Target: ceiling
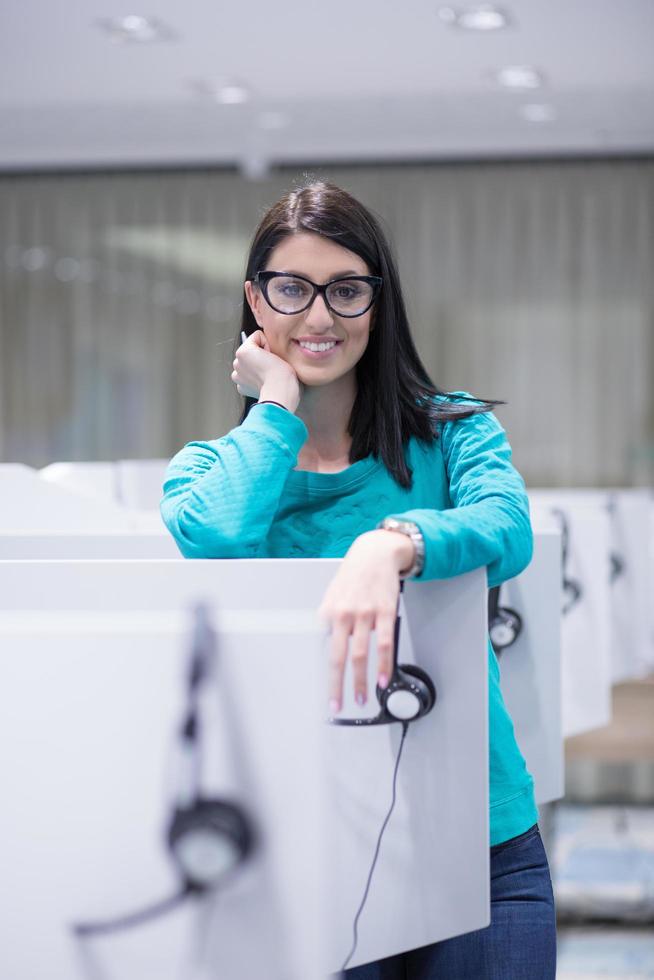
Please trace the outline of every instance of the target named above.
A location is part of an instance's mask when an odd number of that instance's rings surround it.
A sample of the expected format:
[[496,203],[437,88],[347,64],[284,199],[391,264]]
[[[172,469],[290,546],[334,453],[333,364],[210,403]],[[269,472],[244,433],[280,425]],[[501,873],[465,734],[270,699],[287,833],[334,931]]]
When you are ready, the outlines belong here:
[[[0,11],[0,168],[7,170],[135,166],[238,165],[254,177],[269,164],[653,153],[654,145],[654,1],[643,0],[510,0],[502,5],[514,22],[505,30],[473,34],[448,25],[437,16],[442,3],[425,0],[331,0],[330,4],[293,0],[223,4],[216,0],[150,0],[146,9],[111,0],[15,0]],[[130,13],[157,17],[175,32],[175,39],[149,44],[115,41],[98,27],[98,20]],[[492,71],[511,64],[530,64],[544,73],[545,85],[534,92],[505,91],[492,79]],[[213,85],[232,80],[249,87],[251,98],[245,104],[223,105],[193,91],[193,82]],[[533,102],[550,106],[556,117],[548,122],[530,122],[521,117],[521,106]],[[264,128],[280,121],[264,114],[281,113],[288,123],[282,128]]]

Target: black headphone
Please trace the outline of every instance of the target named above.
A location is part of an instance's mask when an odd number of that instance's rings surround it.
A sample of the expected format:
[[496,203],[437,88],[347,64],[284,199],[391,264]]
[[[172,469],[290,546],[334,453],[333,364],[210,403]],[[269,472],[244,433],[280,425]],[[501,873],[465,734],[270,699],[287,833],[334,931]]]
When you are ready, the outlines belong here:
[[202,753],[201,737],[202,731],[199,715],[199,694],[210,673],[215,656],[215,635],[205,606],[199,603],[194,610],[194,626],[187,682],[187,705],[179,731],[182,764],[176,803],[167,825],[165,841],[180,878],[180,889],[175,895],[145,909],[107,921],[74,924],[72,928],[77,935],[90,935],[114,931],[140,924],[157,916],[175,906],[188,896],[202,894],[223,884],[251,854],[256,842],[253,823],[242,807],[230,800],[204,797],[200,789]]
[[515,643],[522,632],[523,622],[519,612],[509,607],[500,606],[499,601],[501,585],[489,589],[488,602],[488,615],[490,640],[496,655],[500,655],[502,651]]
[[[392,802],[380,829],[364,892],[353,922],[353,944],[341,968],[341,976],[345,971],[358,945],[358,922],[366,903],[384,832],[395,806],[397,774],[403,747],[410,723],[426,715],[433,709],[437,698],[435,686],[427,673],[415,665],[397,663],[400,630],[399,597],[394,632],[393,666],[390,681],[386,688],[376,687],[376,694],[379,705],[379,713],[373,718],[348,719],[329,718],[331,724],[345,726],[361,726],[384,725],[398,722],[403,726],[393,774],[392,793]],[[400,594],[403,590],[404,581],[400,580]]]
[[[329,722],[336,725],[357,726],[383,725],[398,722],[405,724],[415,721],[429,713],[435,705],[437,697],[435,686],[428,674],[422,668],[409,664],[398,665],[397,660],[400,630],[399,599],[398,597],[398,612],[396,616],[394,635],[393,668],[387,688],[376,687],[376,694],[380,709],[376,716],[367,718],[330,718]],[[400,594],[403,590],[404,582],[400,581]]]
[[569,578],[567,570],[569,554],[569,540],[570,536],[568,519],[564,511],[559,508],[551,508],[552,515],[559,520],[561,531],[562,559],[562,586],[564,597],[561,613],[566,616],[581,598],[583,594],[581,583],[574,579]]

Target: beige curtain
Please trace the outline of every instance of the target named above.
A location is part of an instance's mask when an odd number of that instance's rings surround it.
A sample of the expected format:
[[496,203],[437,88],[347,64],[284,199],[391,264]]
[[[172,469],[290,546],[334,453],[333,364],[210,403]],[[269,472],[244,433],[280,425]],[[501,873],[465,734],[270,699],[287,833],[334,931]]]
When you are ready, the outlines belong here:
[[[651,483],[654,467],[654,161],[629,161],[457,164],[314,169],[357,195],[382,218],[396,248],[417,346],[436,384],[508,400],[496,413],[509,432],[516,463],[530,485],[639,485]],[[39,466],[57,460],[170,456],[189,439],[219,437],[237,422],[239,401],[229,377],[240,313],[243,268],[249,240],[262,211],[302,175],[299,169],[276,172],[269,180],[252,183],[231,172],[207,172],[24,176],[0,177],[0,457]]]

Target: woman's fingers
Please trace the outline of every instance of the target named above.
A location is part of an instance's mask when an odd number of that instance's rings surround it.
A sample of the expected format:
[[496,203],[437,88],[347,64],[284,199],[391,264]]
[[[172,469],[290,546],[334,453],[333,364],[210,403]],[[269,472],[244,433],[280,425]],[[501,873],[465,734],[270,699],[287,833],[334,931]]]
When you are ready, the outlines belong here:
[[358,616],[356,620],[350,646],[350,655],[352,667],[355,701],[360,705],[365,704],[367,699],[367,669],[369,650],[369,642],[375,615],[369,611]]
[[376,619],[376,629],[378,660],[378,683],[381,688],[387,687],[393,668],[393,659],[395,639],[396,615],[395,611],[378,612]]
[[251,384],[246,383],[239,368],[238,352],[233,361],[233,370],[230,376],[231,380],[236,386],[238,393],[243,396],[258,399],[260,395],[260,389]]
[[264,350],[269,351],[270,349],[264,332],[260,328],[251,334],[249,338],[254,344]]
[[342,702],[343,678],[351,628],[351,621],[342,615],[334,619],[332,623],[329,668],[329,705],[330,713],[334,714],[341,710]]
[[355,698],[360,704],[365,703],[367,692],[367,670],[370,638],[374,629],[376,635],[378,658],[377,674],[379,687],[386,688],[393,672],[395,631],[400,589],[395,546],[390,540],[393,536],[381,531],[361,534],[351,546],[329,585],[317,614],[330,629],[329,691],[330,713],[334,714],[341,710],[344,672],[348,653],[351,657]]
[[[230,377],[233,383],[241,387],[240,393],[250,397],[258,398],[262,387],[272,372],[278,372],[282,364],[286,370],[290,370],[297,383],[295,374],[282,359],[271,353],[268,342],[262,330],[258,329],[249,335],[237,349],[232,364],[233,370]],[[240,338],[246,337],[242,330]]]
[[[346,617],[334,618],[331,636],[329,695],[331,713],[335,714],[341,709],[343,697],[343,682],[349,646],[349,653],[352,669],[354,694],[357,704],[364,705],[368,697],[367,683],[369,648],[375,616],[372,611],[366,611],[354,617]],[[376,620],[376,626],[378,661],[378,684],[384,689],[387,685],[392,673],[395,624],[395,613],[378,613]]]

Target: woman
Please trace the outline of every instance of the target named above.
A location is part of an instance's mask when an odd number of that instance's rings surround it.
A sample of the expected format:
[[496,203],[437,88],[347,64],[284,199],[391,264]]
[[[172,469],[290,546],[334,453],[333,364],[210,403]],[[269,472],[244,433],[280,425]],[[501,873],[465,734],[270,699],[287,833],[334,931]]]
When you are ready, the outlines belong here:
[[[338,557],[343,559],[318,611],[331,631],[329,711],[340,711],[344,668],[349,647],[357,702],[365,704],[368,646],[372,630],[377,634],[379,685],[385,687],[391,672],[393,633],[401,578],[446,578],[486,565],[489,588],[518,574],[531,561],[532,535],[524,482],[512,465],[510,447],[489,402],[460,393],[445,394],[432,383],[418,356],[411,337],[395,263],[380,226],[366,208],[344,191],[325,182],[312,182],[289,193],[266,213],[254,237],[247,265],[242,331],[231,378],[246,401],[239,425],[219,440],[190,443],[170,462],[161,512],[182,553],[189,558]],[[518,748],[500,690],[498,664],[489,643],[491,925],[484,929],[345,972],[353,980],[553,980],[555,973],[554,905],[548,866],[537,823],[532,780]],[[388,517],[397,519],[391,528],[377,526]]]

